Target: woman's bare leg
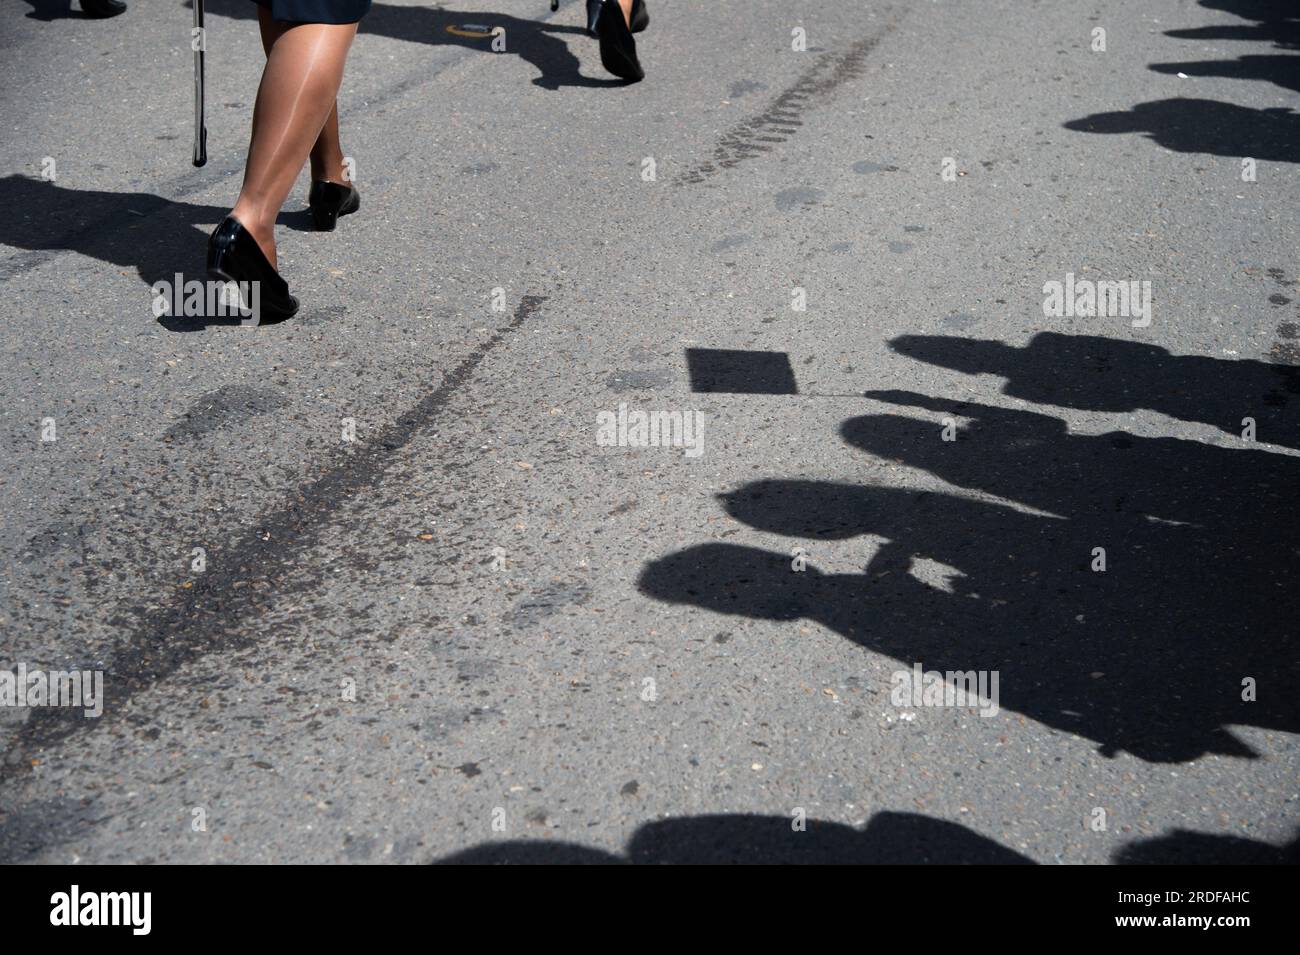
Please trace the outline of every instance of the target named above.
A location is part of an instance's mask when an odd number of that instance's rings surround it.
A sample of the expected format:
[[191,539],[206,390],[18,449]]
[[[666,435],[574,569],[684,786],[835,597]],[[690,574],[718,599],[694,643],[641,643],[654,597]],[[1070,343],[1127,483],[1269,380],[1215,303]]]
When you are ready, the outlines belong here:
[[[330,160],[330,149],[337,153],[340,175],[342,159],[338,144],[335,100],[342,78],[345,61],[357,24],[288,24],[272,22],[266,8],[258,6],[267,61],[255,103],[252,132],[243,185],[232,214],[253,235],[272,264],[276,266],[274,222],[301,169],[325,132],[322,160]],[[332,134],[325,128],[333,117]]]

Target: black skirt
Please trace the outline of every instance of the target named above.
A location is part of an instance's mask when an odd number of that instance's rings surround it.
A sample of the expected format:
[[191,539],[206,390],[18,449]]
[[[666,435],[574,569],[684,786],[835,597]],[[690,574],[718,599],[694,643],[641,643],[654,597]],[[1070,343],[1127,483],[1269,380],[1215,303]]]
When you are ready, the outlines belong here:
[[370,10],[372,0],[254,0],[260,5],[268,9],[276,21],[333,24],[343,24],[356,23]]

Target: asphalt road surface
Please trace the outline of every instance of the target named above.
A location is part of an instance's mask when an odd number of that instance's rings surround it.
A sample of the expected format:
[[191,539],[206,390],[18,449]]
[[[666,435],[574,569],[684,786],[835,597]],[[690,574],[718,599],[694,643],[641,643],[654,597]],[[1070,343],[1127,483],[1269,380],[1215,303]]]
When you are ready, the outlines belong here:
[[[191,8],[176,0],[133,0],[126,15],[92,22],[62,0],[20,0],[0,16],[0,413],[0,670],[102,672],[102,716],[67,707],[0,705],[0,860],[46,862],[840,861],[1065,863],[1278,861],[1295,855],[1300,814],[1300,521],[1300,242],[1300,26],[1295,5],[1254,0],[915,0],[650,0],[641,85],[612,83],[572,1],[381,2],[362,23],[340,96],[344,140],[364,202],[333,234],[310,232],[304,172],[280,220],[280,265],[304,308],[277,326],[153,313],[155,282],[201,278],[205,236],[235,200],[262,58],[251,0],[207,0],[209,165],[192,168]],[[986,679],[984,697],[961,699],[962,673]]]

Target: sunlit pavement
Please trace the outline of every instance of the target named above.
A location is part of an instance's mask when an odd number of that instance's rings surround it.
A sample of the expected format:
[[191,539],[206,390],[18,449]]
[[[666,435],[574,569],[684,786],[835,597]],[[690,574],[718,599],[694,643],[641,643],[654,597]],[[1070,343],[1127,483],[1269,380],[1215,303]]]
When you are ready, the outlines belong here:
[[329,235],[308,231],[305,172],[280,221],[280,266],[304,309],[278,326],[154,312],[157,284],[202,279],[204,239],[237,195],[261,57],[251,0],[207,0],[209,165],[192,168],[191,8],[170,0],[133,0],[126,15],[94,22],[56,2],[21,0],[0,18],[0,351],[0,703],[6,670],[100,672],[102,716],[67,707],[1,705],[0,859],[49,862],[456,861],[1273,862],[1295,853],[1297,818],[1300,311],[1295,221],[1300,169],[1300,27],[1291,6],[1242,0],[1074,3],[649,0],[651,28],[638,37],[647,81],[626,87],[607,79],[576,2],[551,15],[542,0],[376,3],[355,42],[339,106],[364,205]]

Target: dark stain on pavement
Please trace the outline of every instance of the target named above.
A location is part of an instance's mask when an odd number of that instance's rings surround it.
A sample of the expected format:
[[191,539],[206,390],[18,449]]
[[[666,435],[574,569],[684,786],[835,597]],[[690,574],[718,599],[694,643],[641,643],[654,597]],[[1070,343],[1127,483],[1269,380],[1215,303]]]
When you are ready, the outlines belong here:
[[509,614],[507,620],[513,628],[520,629],[531,627],[567,606],[584,604],[590,599],[591,591],[587,585],[579,582],[572,584],[553,583],[534,594],[521,600]]
[[276,391],[240,385],[228,385],[201,397],[165,432],[164,439],[169,441],[193,439],[285,407],[288,401]]

